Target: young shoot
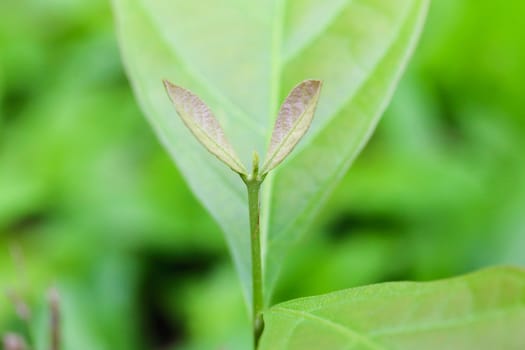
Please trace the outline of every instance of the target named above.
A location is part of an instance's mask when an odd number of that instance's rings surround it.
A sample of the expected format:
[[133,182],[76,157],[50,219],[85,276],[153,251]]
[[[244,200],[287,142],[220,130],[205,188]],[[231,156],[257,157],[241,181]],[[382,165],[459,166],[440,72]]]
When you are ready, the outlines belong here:
[[197,139],[205,148],[239,175],[246,186],[248,201],[251,248],[252,278],[252,318],[254,345],[256,349],[264,327],[263,312],[265,308],[263,290],[263,280],[261,256],[260,224],[260,187],[268,173],[279,165],[292,151],[307,131],[312,121],[319,97],[322,84],[320,80],[306,80],[298,84],[289,94],[284,101],[279,111],[264,162],[259,168],[259,157],[256,151],[253,155],[252,166],[249,174],[226,137],[225,133],[211,110],[198,96],[187,90],[165,80],[164,84],[178,114],[184,123]]

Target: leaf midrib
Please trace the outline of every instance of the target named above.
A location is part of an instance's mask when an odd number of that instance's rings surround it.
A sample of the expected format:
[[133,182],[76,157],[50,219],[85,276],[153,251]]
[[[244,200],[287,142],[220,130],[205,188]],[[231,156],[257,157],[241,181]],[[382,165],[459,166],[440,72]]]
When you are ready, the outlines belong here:
[[[286,0],[275,0],[275,14],[273,17],[272,30],[271,64],[270,99],[269,104],[270,106],[268,120],[268,129],[270,131],[275,120],[278,107],[278,101],[280,93],[281,81],[281,68],[282,70],[281,54],[284,26],[284,12],[286,5]],[[265,190],[262,195],[261,210],[262,208],[261,226],[263,273],[266,266],[266,261],[269,224],[274,183],[274,174],[270,173],[266,178]],[[268,133],[267,140],[267,146],[271,141],[271,133]]]
[[389,335],[404,335],[423,332],[427,332],[445,329],[466,327],[476,323],[481,323],[496,319],[503,317],[508,317],[509,314],[518,314],[522,313],[525,317],[525,303],[515,306],[493,309],[484,312],[480,312],[473,315],[445,321],[436,322],[420,325],[420,322],[406,327],[393,327],[370,331],[365,335],[349,327],[334,321],[307,311],[303,311],[281,307],[273,307],[270,312],[282,313],[301,317],[320,322],[331,326],[342,333],[362,339],[378,338]]
[[309,319],[310,320],[321,323],[333,329],[349,338],[367,346],[369,349],[378,350],[387,350],[383,345],[377,342],[370,337],[362,334],[358,332],[358,331],[334,321],[311,313],[310,312],[290,309],[283,307],[274,307],[271,312],[281,313],[295,316],[299,317],[303,320]]
[[[228,143],[230,150],[229,152],[224,146],[219,143],[212,137],[197,123],[192,120],[191,117],[182,118],[185,123],[191,123],[192,127],[187,125],[191,132],[193,127],[201,132],[207,140],[209,140],[217,149],[221,151],[222,154],[234,164],[242,171],[246,174],[246,170],[244,166],[236,156],[232,155],[230,151],[234,152],[232,148]],[[238,171],[234,169],[228,164],[228,166],[233,169],[231,170]],[[215,152],[211,152],[216,156]],[[197,135],[194,136],[198,138]]]

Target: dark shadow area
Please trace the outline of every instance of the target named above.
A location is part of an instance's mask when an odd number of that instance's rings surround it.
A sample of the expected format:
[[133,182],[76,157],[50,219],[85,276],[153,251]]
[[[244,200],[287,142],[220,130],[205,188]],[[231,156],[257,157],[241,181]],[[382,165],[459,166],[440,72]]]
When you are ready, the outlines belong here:
[[352,236],[365,235],[370,231],[379,232],[389,232],[402,230],[408,226],[404,218],[391,213],[367,213],[345,212],[334,217],[327,225],[326,230],[328,238],[334,242],[339,242]]
[[183,254],[177,253],[170,254],[165,252],[149,251],[141,255],[143,266],[142,280],[139,285],[139,311],[141,328],[144,333],[145,349],[164,349],[183,342],[188,339],[188,332],[186,324],[186,318],[181,307],[175,310],[167,308],[168,303],[167,298],[169,291],[168,286],[182,286],[190,280],[205,278],[221,258],[221,257],[205,251],[189,251]]

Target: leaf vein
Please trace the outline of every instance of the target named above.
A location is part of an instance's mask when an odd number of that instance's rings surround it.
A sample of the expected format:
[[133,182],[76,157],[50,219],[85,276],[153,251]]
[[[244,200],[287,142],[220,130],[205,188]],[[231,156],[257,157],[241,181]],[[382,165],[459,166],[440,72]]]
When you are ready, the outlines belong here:
[[461,319],[438,322],[421,325],[410,325],[412,326],[402,328],[398,327],[386,328],[381,330],[373,331],[369,333],[372,337],[377,338],[382,336],[407,334],[431,331],[439,329],[459,328],[471,325],[480,322],[496,319],[503,316],[508,316],[509,313],[523,313],[525,317],[525,307],[522,305],[512,307],[502,308],[461,318]]
[[274,307],[272,311],[300,317],[304,320],[308,319],[312,321],[321,323],[328,326],[349,338],[362,344],[366,345],[369,349],[376,350],[387,350],[383,345],[372,339],[347,326],[343,325],[339,323],[312,313],[304,311],[294,310],[282,307]]

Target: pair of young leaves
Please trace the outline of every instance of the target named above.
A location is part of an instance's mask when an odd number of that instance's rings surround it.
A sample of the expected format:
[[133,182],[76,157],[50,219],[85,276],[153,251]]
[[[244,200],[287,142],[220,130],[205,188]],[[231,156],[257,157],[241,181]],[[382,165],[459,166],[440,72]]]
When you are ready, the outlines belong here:
[[[284,101],[278,114],[267,153],[256,180],[262,181],[269,171],[275,168],[287,157],[307,131],[312,121],[319,97],[322,84],[320,80],[305,80],[297,85],[290,93]],[[177,112],[185,124],[206,149],[237,173],[244,177],[249,177],[248,172],[227,139],[223,130],[210,108],[196,95],[189,91],[166,80],[164,83],[169,96],[174,105]],[[258,163],[253,165],[258,168]]]

